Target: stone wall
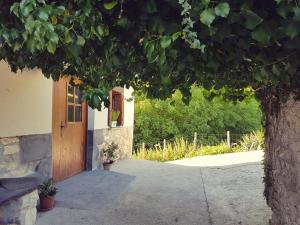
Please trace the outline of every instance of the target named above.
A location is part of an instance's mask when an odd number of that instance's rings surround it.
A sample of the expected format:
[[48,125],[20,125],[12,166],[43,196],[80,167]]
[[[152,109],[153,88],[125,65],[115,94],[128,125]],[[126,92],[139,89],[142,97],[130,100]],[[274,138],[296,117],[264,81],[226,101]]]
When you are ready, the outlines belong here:
[[0,206],[0,224],[6,224],[27,225],[34,225],[36,221],[37,210],[36,207],[38,199],[38,194],[36,190],[32,192],[17,199],[11,200],[6,203],[5,204]]
[[119,145],[120,151],[118,154],[118,159],[122,159],[131,158],[132,154],[133,142],[133,127],[117,127],[113,128],[94,130],[88,130],[87,141],[87,169],[92,170],[101,167],[101,163],[102,149],[108,144],[114,142]]
[[25,176],[33,173],[37,173],[41,174],[45,178],[51,177],[52,170],[51,165],[51,134],[44,134],[42,135],[30,135],[26,136],[14,137],[0,138],[0,178],[16,177],[21,176]]

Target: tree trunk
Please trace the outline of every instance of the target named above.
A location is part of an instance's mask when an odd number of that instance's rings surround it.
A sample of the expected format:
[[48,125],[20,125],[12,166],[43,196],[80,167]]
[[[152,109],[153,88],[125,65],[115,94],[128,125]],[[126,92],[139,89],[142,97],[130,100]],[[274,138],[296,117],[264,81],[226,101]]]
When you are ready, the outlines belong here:
[[270,223],[272,225],[300,225],[300,100],[295,98],[295,95],[290,93],[281,94],[277,93],[276,95],[268,93],[261,98],[265,117],[265,159],[264,163],[265,177],[265,196],[268,204],[272,210],[273,214]]

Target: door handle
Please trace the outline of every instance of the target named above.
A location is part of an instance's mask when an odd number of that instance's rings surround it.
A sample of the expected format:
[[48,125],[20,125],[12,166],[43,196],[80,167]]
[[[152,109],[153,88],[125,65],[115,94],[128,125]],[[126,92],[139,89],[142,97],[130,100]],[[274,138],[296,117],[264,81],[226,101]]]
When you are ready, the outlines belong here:
[[62,132],[63,128],[66,128],[67,127],[66,122],[62,121],[61,120],[60,129],[60,134],[62,137]]
[[66,127],[66,123],[63,121],[61,121],[60,129],[61,127],[61,129]]

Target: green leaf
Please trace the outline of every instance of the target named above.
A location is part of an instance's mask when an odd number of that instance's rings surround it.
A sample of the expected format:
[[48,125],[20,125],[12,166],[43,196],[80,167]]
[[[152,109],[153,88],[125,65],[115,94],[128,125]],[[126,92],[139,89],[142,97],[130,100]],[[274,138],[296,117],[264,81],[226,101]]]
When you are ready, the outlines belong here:
[[269,31],[268,30],[265,26],[259,26],[256,30],[251,33],[252,38],[257,41],[261,43],[266,44],[270,41],[271,36]]
[[26,45],[27,49],[32,53],[34,52],[35,48],[35,43],[33,38],[31,38],[27,40]]
[[202,0],[202,3],[206,6],[208,6],[210,2],[210,0]]
[[118,26],[119,26],[123,28],[127,28],[129,24],[129,22],[127,18],[123,17],[119,19],[118,20],[117,22]]
[[47,49],[49,53],[54,54],[56,50],[57,45],[54,43],[50,41],[47,46]]
[[147,42],[145,46],[146,54],[148,60],[151,60],[153,52],[154,52],[154,48],[155,48],[154,44],[151,42]]
[[58,44],[59,38],[57,34],[53,32],[49,35],[49,39],[52,43],[57,44]]
[[75,58],[78,58],[80,54],[82,51],[82,47],[78,45],[74,44],[70,44],[72,45],[68,45],[67,48],[68,52]]
[[10,8],[10,12],[12,12],[16,15],[15,16],[19,17],[19,9],[20,3],[16,3],[16,1]]
[[165,48],[169,47],[172,42],[172,38],[169,36],[164,36],[160,39],[160,43],[161,47],[165,49]]
[[73,40],[73,39],[69,31],[67,29],[64,33],[64,43],[66,43],[67,44],[72,42]]
[[47,21],[49,18],[49,13],[48,15],[49,11],[47,9],[43,8],[40,10],[39,11],[37,15],[38,17],[39,18],[44,21]]
[[78,35],[77,38],[76,44],[80,46],[84,46],[85,43],[85,39],[80,35]]
[[252,30],[256,28],[259,24],[263,22],[263,19],[255,13],[253,11],[249,10],[243,10],[242,13],[244,16],[246,20],[245,23],[245,27],[248,29]]
[[286,33],[289,37],[293,38],[297,36],[300,32],[300,23],[298,22],[293,22],[289,23],[286,29]]
[[272,66],[272,70],[273,74],[275,74],[277,76],[281,75],[280,74],[280,72],[277,66],[275,64]]
[[117,1],[115,0],[114,1],[108,2],[107,2],[103,4],[105,9],[110,10],[114,8],[117,4]]
[[18,42],[15,42],[14,46],[13,47],[13,51],[15,52],[21,49],[22,48],[22,44]]
[[95,94],[93,94],[91,100],[92,105],[96,108],[99,107],[99,102],[100,104],[99,97]]
[[59,6],[54,9],[55,14],[59,15],[63,15],[63,14],[65,11],[66,10],[64,6]]
[[277,5],[277,12],[281,17],[286,18],[287,18],[288,14],[292,11],[292,7],[284,1],[284,2],[281,3]]
[[166,58],[165,49],[160,49],[159,54],[158,62],[161,67],[166,61]]
[[100,25],[96,27],[96,30],[97,32],[100,36],[101,37],[105,36],[105,30],[103,26],[101,25]]
[[36,24],[34,20],[28,18],[28,20],[27,18],[25,22],[24,26],[25,24],[25,29],[30,33],[32,33],[34,29],[35,25]]
[[204,24],[208,26],[210,26],[213,22],[214,21],[216,16],[215,13],[214,9],[210,8],[209,9],[205,9],[200,15],[200,21]]
[[217,16],[224,17],[224,18],[228,16],[230,9],[230,7],[228,3],[226,2],[222,3],[219,3],[215,8],[215,13]]
[[27,4],[29,3],[26,4],[25,2],[23,5],[21,1],[20,5],[21,13],[24,17],[30,16],[28,15],[33,11],[33,7],[31,3]]
[[175,32],[177,33],[173,33],[171,37],[173,42],[177,40],[182,34],[181,32]]
[[295,7],[294,10],[294,17],[293,17],[295,21],[300,21],[300,8],[299,7]]

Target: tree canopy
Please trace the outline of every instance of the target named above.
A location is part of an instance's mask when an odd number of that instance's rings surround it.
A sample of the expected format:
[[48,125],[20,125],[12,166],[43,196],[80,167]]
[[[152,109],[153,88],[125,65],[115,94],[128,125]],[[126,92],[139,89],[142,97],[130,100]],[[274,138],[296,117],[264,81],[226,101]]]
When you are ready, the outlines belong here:
[[282,88],[289,91],[295,91],[299,85],[298,72],[300,41],[300,9],[297,1],[269,0],[228,0],[224,1],[196,0],[107,0],[100,1],[88,0],[59,1],[51,0],[2,0],[0,4],[1,9],[0,20],[0,59],[6,60],[14,71],[25,68],[41,68],[45,76],[50,77],[56,80],[62,75],[70,75],[80,79],[80,84],[90,105],[100,108],[102,101],[107,102],[107,92],[112,86],[125,85],[144,90],[151,96],[165,98],[178,89],[182,91],[185,101],[189,99],[191,85],[197,84],[209,89],[218,90],[226,86],[226,94],[232,98],[243,98],[244,88],[250,86],[259,91],[271,86],[275,90]]

